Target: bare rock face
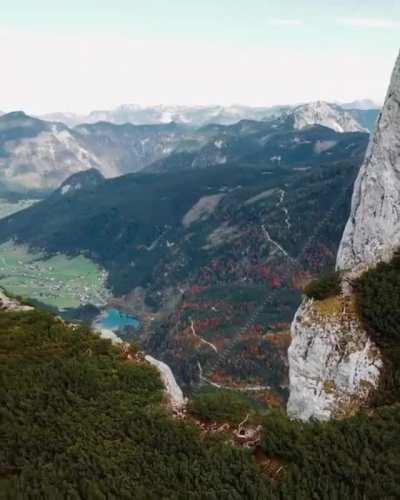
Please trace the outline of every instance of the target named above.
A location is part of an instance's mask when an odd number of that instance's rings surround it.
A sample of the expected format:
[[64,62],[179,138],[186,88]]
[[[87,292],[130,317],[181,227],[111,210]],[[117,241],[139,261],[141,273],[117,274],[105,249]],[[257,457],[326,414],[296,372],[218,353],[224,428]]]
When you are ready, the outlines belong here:
[[383,365],[380,352],[367,335],[356,313],[351,287],[348,282],[379,261],[389,259],[400,244],[400,55],[395,66],[386,100],[374,134],[371,139],[365,160],[355,184],[350,217],[347,223],[337,256],[337,269],[343,271],[343,295],[322,301],[305,300],[299,309],[292,323],[292,343],[289,349],[289,371],[290,393],[287,410],[291,417],[306,420],[312,417],[321,420],[344,417],[352,414],[367,403],[379,383],[380,373]]
[[177,383],[172,371],[169,366],[165,363],[156,359],[149,355],[146,355],[145,358],[147,362],[156,367],[160,374],[165,390],[171,406],[173,410],[181,410],[186,404],[186,400],[181,389]]
[[338,269],[349,270],[360,266],[368,266],[382,260],[390,258],[394,249],[400,245],[400,56],[397,60],[383,110],[380,116],[375,133],[371,139],[366,158],[357,178],[354,188],[350,218],[347,223],[338,252],[337,261]]
[[327,127],[341,133],[346,132],[366,132],[366,130],[347,112],[335,105],[322,101],[315,102],[304,104],[297,107],[291,112],[294,119],[294,127],[297,129],[302,129],[309,126],[315,125],[319,125]]
[[0,310],[3,310],[17,312],[24,312],[33,310],[34,308],[28,305],[21,304],[18,300],[9,297],[2,291],[4,290],[0,290]]
[[292,341],[289,351],[290,381],[290,396],[287,409],[289,416],[305,420],[312,418],[320,420],[350,416],[368,400],[371,391],[376,389],[382,364],[379,352],[367,336],[355,312],[352,297],[335,297],[321,301],[306,300],[296,313],[291,329]]

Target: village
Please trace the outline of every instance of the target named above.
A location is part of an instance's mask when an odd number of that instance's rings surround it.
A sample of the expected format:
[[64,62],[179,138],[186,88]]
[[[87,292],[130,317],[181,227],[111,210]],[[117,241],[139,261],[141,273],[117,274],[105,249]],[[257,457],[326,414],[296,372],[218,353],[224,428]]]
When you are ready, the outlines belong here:
[[31,299],[60,310],[71,308],[77,308],[90,303],[100,307],[106,303],[110,294],[106,287],[107,273],[85,257],[80,255],[72,258],[59,254],[47,258],[41,252],[33,252],[22,246],[9,242],[0,245],[0,285],[9,292],[27,299]]

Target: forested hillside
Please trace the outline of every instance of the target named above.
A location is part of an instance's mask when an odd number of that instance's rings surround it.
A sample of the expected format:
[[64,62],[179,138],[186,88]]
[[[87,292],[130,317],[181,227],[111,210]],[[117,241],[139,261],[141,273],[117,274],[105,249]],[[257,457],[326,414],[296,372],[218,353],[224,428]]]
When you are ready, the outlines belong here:
[[9,500],[74,498],[78,499],[135,498],[139,499],[268,498],[268,483],[252,462],[249,454],[217,441],[203,441],[195,428],[188,424],[175,422],[166,414],[162,404],[162,386],[156,371],[146,363],[122,361],[120,351],[84,328],[72,330],[50,315],[34,311],[26,313],[0,312],[0,497]]
[[[382,262],[366,271],[363,275],[352,282],[354,288],[357,314],[361,319],[370,337],[380,349],[385,364],[379,385],[368,407],[350,418],[339,421],[302,423],[289,420],[281,415],[270,416],[265,422],[263,448],[267,455],[272,455],[288,466],[286,480],[282,484],[283,498],[391,499],[400,498],[399,480],[400,476],[400,401],[399,397],[400,363],[400,331],[398,313],[400,309],[400,259],[398,251],[390,262]],[[329,310],[338,293],[337,280],[325,276],[310,289],[321,310]]]
[[[148,125],[134,125],[130,123],[112,124],[100,118],[94,123],[84,124],[71,128],[59,122],[46,121],[31,117],[22,112],[13,112],[0,116],[0,184],[12,191],[23,192],[31,190],[48,193],[72,175],[90,168],[97,168],[107,178],[143,170],[162,171],[203,168],[241,161],[250,162],[256,160],[285,162],[306,155],[315,159],[329,149],[333,149],[336,156],[349,158],[367,129],[358,124],[347,112],[323,103],[296,108],[296,113],[273,116],[266,120],[240,120],[240,116],[229,125],[210,123],[202,127],[175,123],[169,120],[164,123]],[[296,141],[291,140],[296,135]]]
[[287,327],[300,300],[302,286],[315,274],[333,266],[337,247],[348,212],[352,186],[365,150],[368,135],[358,133],[339,134],[325,127],[313,127],[294,132],[255,122],[242,122],[231,127],[207,126],[202,132],[223,141],[225,146],[214,143],[195,158],[200,164],[206,156],[222,149],[242,161],[194,169],[178,154],[172,156],[183,163],[181,172],[176,163],[164,173],[139,173],[88,184],[86,173],[78,173],[47,199],[0,222],[0,242],[11,240],[47,254],[84,255],[108,271],[108,286],[113,294],[115,303],[142,319],[141,341],[146,350],[169,364],[182,385],[189,390],[207,380],[224,386],[259,387],[258,398],[283,404],[287,395],[286,353],[289,339]]
[[[283,414],[273,413],[256,417],[263,426],[263,437],[260,445],[253,452],[237,448],[226,442],[231,438],[223,433],[201,437],[200,431],[190,423],[175,421],[168,415],[163,404],[162,386],[155,370],[137,357],[130,361],[115,347],[84,328],[72,329],[50,315],[37,311],[23,312],[4,312],[0,313],[0,497],[9,500],[74,498],[79,499],[133,498],[142,499],[305,499],[355,499],[398,498],[400,410],[397,402],[389,407],[382,406],[344,421],[302,424],[288,421]],[[238,421],[249,411],[244,401],[223,392],[220,397],[197,399],[191,410],[197,418],[221,422]]]

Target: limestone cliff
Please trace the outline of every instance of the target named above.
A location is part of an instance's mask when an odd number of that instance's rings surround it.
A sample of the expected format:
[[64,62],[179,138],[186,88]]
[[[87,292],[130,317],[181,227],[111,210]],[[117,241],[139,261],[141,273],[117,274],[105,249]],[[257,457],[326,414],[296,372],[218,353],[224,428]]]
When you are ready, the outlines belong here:
[[400,246],[400,55],[395,66],[386,100],[374,134],[371,138],[368,150],[354,187],[350,217],[345,229],[337,256],[337,268],[343,272],[343,292],[341,296],[321,301],[304,300],[291,325],[292,341],[289,351],[289,370],[290,392],[288,404],[288,415],[305,420],[312,417],[323,420],[351,415],[368,401],[374,389],[378,387],[381,369],[383,365],[380,353],[363,328],[355,309],[349,278],[360,273],[380,260],[390,258],[394,249]]
[[337,268],[342,269],[353,269],[359,266],[371,265],[379,260],[389,258],[394,248],[400,245],[400,94],[400,55],[395,66],[383,110],[379,118],[376,130],[371,139],[364,163],[360,171],[354,187],[352,202],[351,213],[342,238],[337,257]]
[[371,391],[376,387],[382,365],[379,352],[367,336],[355,312],[352,297],[334,297],[321,301],[306,300],[297,312],[292,325],[292,341],[289,351],[290,396],[287,409],[290,416],[304,420],[311,418],[325,420],[333,417],[338,418],[351,415],[368,400]]

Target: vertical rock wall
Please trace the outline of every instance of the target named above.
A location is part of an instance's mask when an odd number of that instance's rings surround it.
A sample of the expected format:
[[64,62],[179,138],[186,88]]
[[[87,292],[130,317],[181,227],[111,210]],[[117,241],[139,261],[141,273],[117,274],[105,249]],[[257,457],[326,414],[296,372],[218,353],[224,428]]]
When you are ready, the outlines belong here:
[[[320,301],[304,300],[292,323],[292,341],[289,351],[289,369],[290,393],[287,410],[291,417],[306,420],[312,417],[323,420],[351,415],[368,402],[372,392],[378,386],[382,363],[381,355],[364,330],[355,310],[351,287],[344,285],[344,295]],[[337,256],[337,268],[344,272],[344,284],[349,276],[356,275],[383,259],[389,259],[396,248],[400,247],[400,55],[395,66],[384,106],[354,187],[350,217],[346,226]]]

